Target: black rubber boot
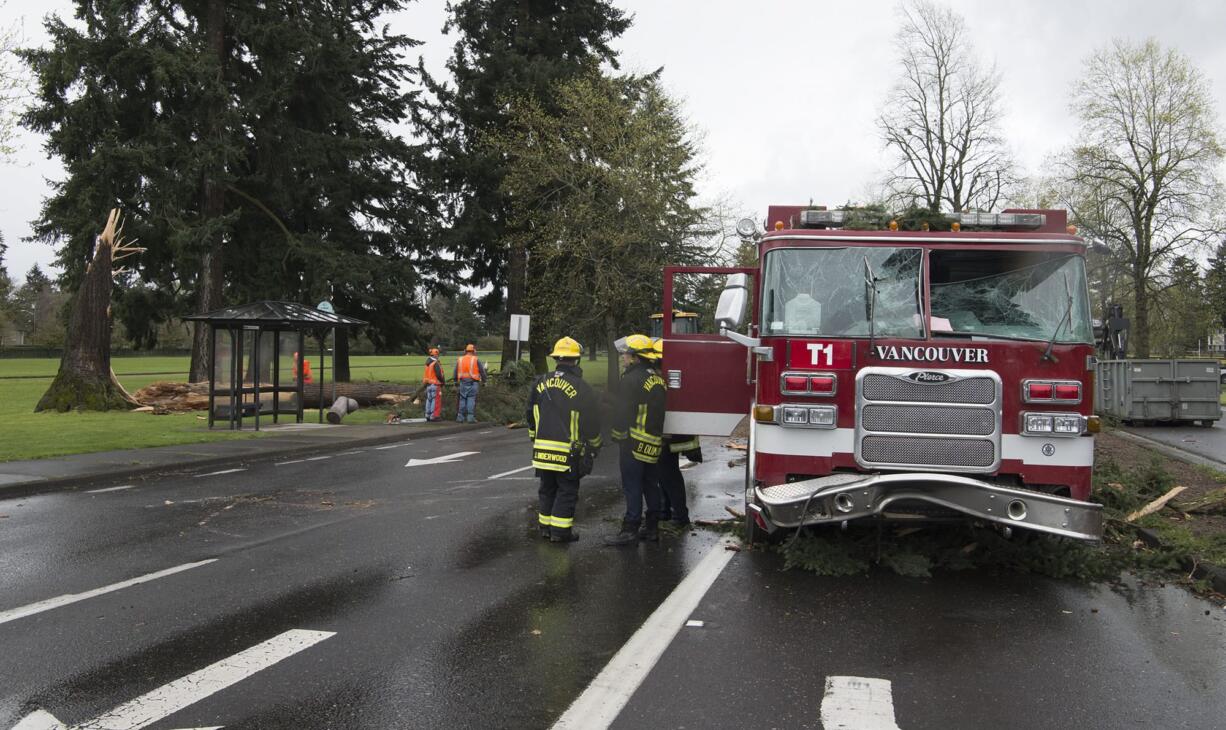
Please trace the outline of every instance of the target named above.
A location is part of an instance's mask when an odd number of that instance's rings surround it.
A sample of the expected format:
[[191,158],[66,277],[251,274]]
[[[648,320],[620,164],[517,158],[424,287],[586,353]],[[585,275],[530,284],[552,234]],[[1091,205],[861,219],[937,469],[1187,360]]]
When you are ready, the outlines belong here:
[[642,531],[638,535],[639,539],[650,542],[659,542],[658,523],[658,517],[654,516],[648,516],[645,521]]
[[639,523],[625,520],[622,523],[621,530],[617,535],[609,536],[604,539],[605,544],[615,546],[622,546],[637,543]]
[[551,530],[550,541],[554,543],[565,543],[574,542],[579,540],[579,534],[572,528],[563,528],[553,527]]

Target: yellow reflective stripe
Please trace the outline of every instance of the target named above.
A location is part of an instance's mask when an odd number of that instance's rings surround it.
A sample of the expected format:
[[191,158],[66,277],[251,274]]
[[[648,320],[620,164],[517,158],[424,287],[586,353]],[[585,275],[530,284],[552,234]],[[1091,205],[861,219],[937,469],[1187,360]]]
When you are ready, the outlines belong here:
[[543,439],[536,439],[533,445],[537,448],[545,450],[553,451],[570,452],[570,443]]
[[534,459],[532,465],[537,469],[548,471],[563,472],[569,471],[569,465],[546,462],[541,462]]
[[538,404],[533,404],[533,417],[534,429],[529,433],[534,433],[536,429],[540,427],[541,420],[540,419],[540,409]]
[[649,464],[653,464],[658,463],[659,455],[653,456],[644,455],[636,451],[632,452],[635,459]]
[[535,440],[535,438],[536,432],[533,430],[529,430],[528,434],[530,439],[531,440]]
[[574,517],[567,518],[554,516],[552,518],[552,526],[558,528],[572,528],[574,521]]
[[570,434],[571,442],[576,442],[580,440],[579,429],[579,411],[571,411]]
[[700,447],[699,438],[695,437],[685,441],[670,443],[670,451],[674,453],[680,453],[698,448]]
[[598,435],[588,441],[591,446],[598,448],[602,445],[602,437],[599,433]]
[[654,436],[647,432],[639,429],[631,428],[630,435],[635,439],[650,444],[658,446],[662,444],[662,437]]
[[627,435],[626,431],[621,431],[614,428],[611,432],[611,437],[616,440],[625,439]]
[[538,521],[541,525],[548,526],[552,526],[552,520],[551,516],[538,513]]
[[646,429],[647,404],[640,404],[638,407],[638,413],[636,423],[639,429]]

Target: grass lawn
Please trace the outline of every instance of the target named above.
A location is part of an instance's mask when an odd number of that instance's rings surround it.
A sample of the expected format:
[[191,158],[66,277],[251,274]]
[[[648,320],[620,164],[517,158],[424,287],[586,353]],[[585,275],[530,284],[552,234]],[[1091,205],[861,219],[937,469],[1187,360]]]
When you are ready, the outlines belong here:
[[[58,370],[59,360],[49,359],[0,359],[0,462],[131,448],[161,446],[256,437],[255,431],[234,432],[208,429],[203,412],[157,416],[144,413],[34,413],[33,409]],[[124,386],[131,392],[157,380],[183,381],[189,366],[188,357],[114,357],[113,368]],[[351,376],[354,381],[420,382],[425,355],[406,356],[356,356],[351,359]],[[595,387],[602,388],[606,381],[606,358],[583,362],[584,378]],[[344,420],[348,425],[382,422],[387,409],[371,408],[352,414]],[[457,355],[445,356],[442,363],[449,380]],[[318,353],[310,361],[319,383]],[[491,353],[486,356],[496,368],[498,355]],[[329,373],[324,373],[323,382],[329,382]]]

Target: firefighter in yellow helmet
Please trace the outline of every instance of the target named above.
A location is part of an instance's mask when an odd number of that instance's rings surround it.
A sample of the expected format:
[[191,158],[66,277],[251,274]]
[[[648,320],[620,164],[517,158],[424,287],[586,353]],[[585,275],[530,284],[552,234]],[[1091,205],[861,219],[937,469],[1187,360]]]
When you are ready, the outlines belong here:
[[591,387],[584,381],[578,363],[583,350],[578,342],[567,336],[557,341],[550,355],[556,362],[555,369],[538,377],[532,385],[526,415],[530,437],[533,441],[532,463],[540,480],[538,519],[540,534],[554,542],[568,543],[579,539],[573,527],[580,479],[591,471],[592,463],[601,444],[601,426],[597,399]]
[[653,366],[656,356],[651,339],[644,335],[634,334],[625,338],[621,362],[625,367],[621,380],[611,436],[620,443],[619,462],[626,508],[619,534],[605,538],[608,545],[627,545],[641,540],[658,541],[657,528],[662,506],[657,470],[657,463],[662,452],[665,402],[665,383]]
[[[702,462],[702,454],[699,440],[697,436],[670,434],[665,433],[664,438],[664,445],[658,467],[659,479],[662,495],[662,509],[661,520],[669,520],[677,528],[684,529],[690,525],[685,481],[680,466],[680,456],[684,454],[690,462]],[[656,355],[655,364],[658,371],[662,372],[663,338],[654,341],[653,346]]]

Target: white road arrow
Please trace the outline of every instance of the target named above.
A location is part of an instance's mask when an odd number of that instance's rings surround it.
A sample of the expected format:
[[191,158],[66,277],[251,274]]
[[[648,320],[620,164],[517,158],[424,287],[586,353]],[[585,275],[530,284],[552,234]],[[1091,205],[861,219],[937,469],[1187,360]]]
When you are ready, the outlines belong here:
[[[212,695],[268,667],[333,636],[335,632],[291,630],[154,690],[89,721],[72,726],[71,730],[138,730]],[[54,716],[43,710],[37,710],[21,720],[12,730],[70,730]]]
[[404,466],[410,467],[445,463],[449,463],[466,456],[481,453],[479,452],[469,452],[465,451],[429,459],[410,459]]

